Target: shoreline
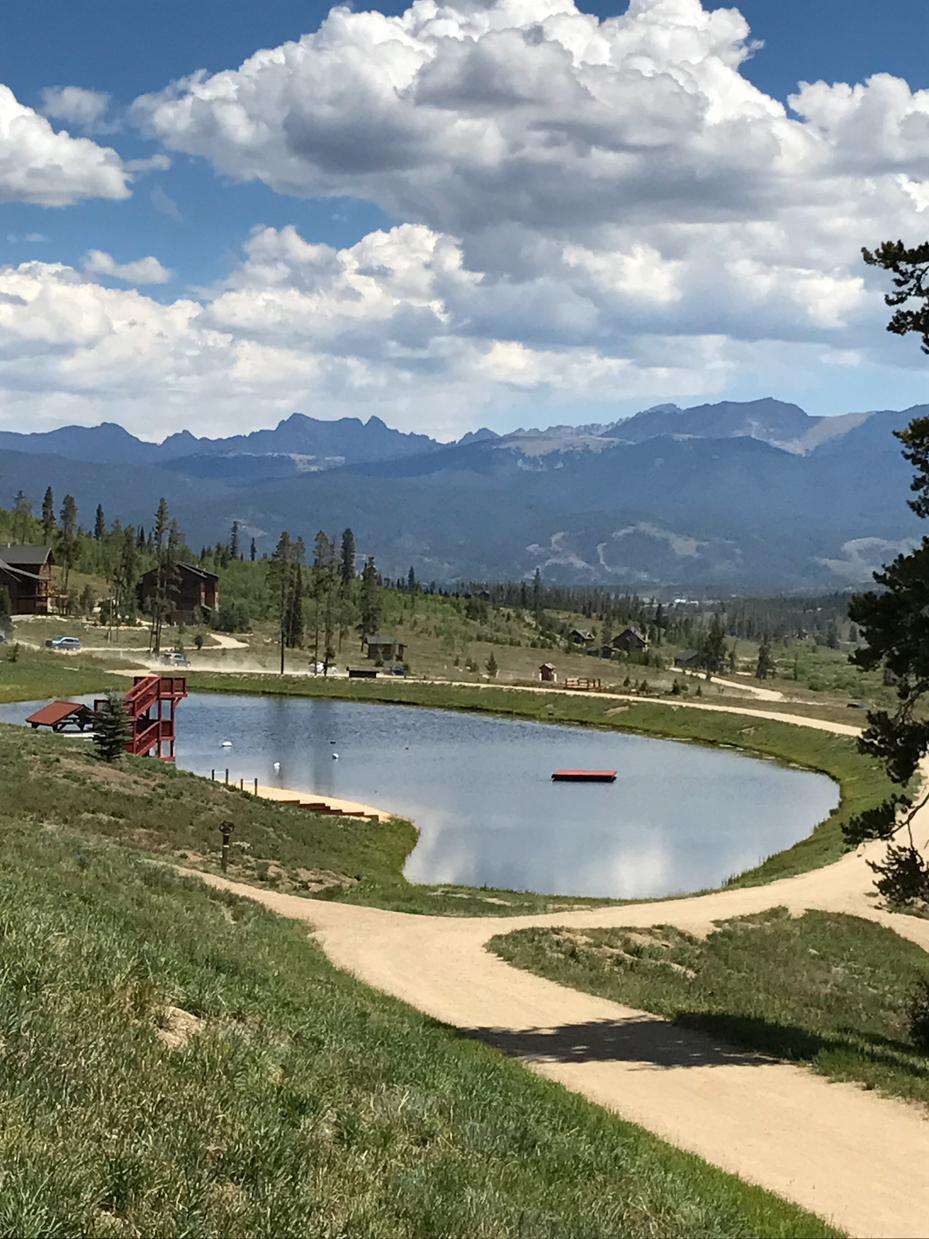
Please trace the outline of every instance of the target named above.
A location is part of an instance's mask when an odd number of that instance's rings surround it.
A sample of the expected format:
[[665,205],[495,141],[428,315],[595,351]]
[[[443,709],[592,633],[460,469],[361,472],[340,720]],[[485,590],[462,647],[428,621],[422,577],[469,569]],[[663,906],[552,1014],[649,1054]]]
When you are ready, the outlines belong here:
[[259,784],[257,794],[259,798],[307,808],[313,805],[323,805],[335,815],[340,814],[348,816],[375,818],[380,822],[386,822],[399,815],[380,808],[363,803],[342,798]]

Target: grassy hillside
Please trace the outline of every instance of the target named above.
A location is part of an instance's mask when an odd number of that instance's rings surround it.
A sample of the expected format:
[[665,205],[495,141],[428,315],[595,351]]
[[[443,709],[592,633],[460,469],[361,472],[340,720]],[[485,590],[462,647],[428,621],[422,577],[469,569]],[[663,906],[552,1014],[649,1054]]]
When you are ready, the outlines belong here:
[[526,929],[492,939],[491,949],[513,964],[558,982],[660,1015],[733,1043],[811,1065],[834,1080],[852,1080],[893,1095],[929,1103],[929,1057],[912,1041],[906,1012],[920,980],[927,976],[926,952],[885,927],[851,916],[813,911],[792,919],[783,908],[725,922],[704,940],[661,924],[649,930],[608,929],[596,930]]
[[812,1216],[702,1163],[333,969],[299,926],[172,874],[127,852],[22,818],[7,795],[0,810],[0,1232],[19,1235],[354,1236],[811,1236],[835,1233]]

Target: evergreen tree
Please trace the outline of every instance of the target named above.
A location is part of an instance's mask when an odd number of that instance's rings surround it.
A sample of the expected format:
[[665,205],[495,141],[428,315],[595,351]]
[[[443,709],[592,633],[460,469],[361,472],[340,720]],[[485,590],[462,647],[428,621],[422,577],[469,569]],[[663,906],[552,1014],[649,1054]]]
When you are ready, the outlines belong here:
[[100,542],[104,540],[106,536],[106,525],[104,511],[101,505],[97,505],[93,535],[95,541]]
[[378,576],[374,558],[369,556],[362,574],[361,609],[361,623],[362,637],[377,635],[379,618],[379,600],[377,588]]
[[229,547],[229,556],[232,561],[236,560],[240,558],[239,540],[239,522],[233,519],[230,536]]
[[703,665],[708,675],[718,674],[723,667],[726,656],[726,645],[725,641],[726,631],[719,613],[715,613],[709,629],[704,638],[701,651]]
[[114,691],[108,691],[101,707],[97,711],[93,741],[96,747],[96,754],[102,760],[112,762],[118,759],[125,751],[132,734],[132,728],[122,695]]
[[64,568],[63,588],[67,595],[70,572],[78,561],[80,548],[77,533],[77,505],[72,495],[68,494],[64,499],[60,515],[61,522],[58,539],[57,556],[59,562]]
[[305,553],[302,540],[292,541],[288,532],[283,531],[268,566],[268,582],[277,614],[280,646],[280,673],[285,673],[285,648],[294,648],[301,642],[303,634],[303,602],[302,561]]
[[322,633],[322,656],[324,676],[328,674],[329,665],[336,655],[333,645],[336,594],[340,577],[340,565],[335,537],[331,539],[323,531],[319,531],[316,537],[314,549],[314,573],[313,590],[315,602],[315,624],[314,659],[318,661],[320,652],[320,633]]
[[498,664],[493,650],[492,649],[485,665],[487,673],[490,678],[496,678],[498,671]]
[[349,527],[343,531],[341,542],[340,572],[344,590],[346,591],[355,578],[355,541],[353,531]]
[[250,561],[255,563],[257,552],[256,543],[254,537],[251,539],[250,552]]
[[13,541],[24,545],[28,540],[32,519],[32,501],[27,499],[23,491],[19,490],[15,498],[12,514],[11,532]]
[[41,517],[42,523],[42,535],[45,544],[51,546],[57,527],[55,513],[53,492],[50,485],[46,490],[43,500]]
[[755,674],[756,678],[763,681],[775,673],[776,667],[772,653],[769,638],[766,633],[759,648]]
[[156,654],[160,654],[163,625],[171,619],[180,583],[180,575],[177,565],[181,538],[177,522],[171,518],[166,500],[162,497],[156,512],[155,521],[150,537],[153,552],[156,558],[154,586],[149,596],[149,603],[152,622],[150,637],[150,650]]

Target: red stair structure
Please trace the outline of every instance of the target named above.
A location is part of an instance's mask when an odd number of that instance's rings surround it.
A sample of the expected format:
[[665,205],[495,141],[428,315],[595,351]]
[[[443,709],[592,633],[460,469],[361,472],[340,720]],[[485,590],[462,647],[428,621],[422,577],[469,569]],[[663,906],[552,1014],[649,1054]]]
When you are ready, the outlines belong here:
[[177,705],[188,694],[186,677],[174,676],[146,675],[134,677],[133,687],[124,696],[124,703],[132,725],[132,735],[126,747],[128,752],[141,756],[152,755],[163,761],[175,762],[175,714]]

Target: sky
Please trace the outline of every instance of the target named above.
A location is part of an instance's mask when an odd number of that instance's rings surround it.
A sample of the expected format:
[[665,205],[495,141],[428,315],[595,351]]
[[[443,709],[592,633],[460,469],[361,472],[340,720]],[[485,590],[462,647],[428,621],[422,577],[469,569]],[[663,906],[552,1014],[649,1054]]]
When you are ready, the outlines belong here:
[[745,0],[737,9],[694,0],[633,0],[578,9],[570,0],[418,1],[368,9],[273,0],[36,0],[0,8],[0,429],[35,430],[113,420],[154,441],[181,429],[217,436],[269,426],[296,410],[321,418],[378,416],[391,425],[451,440],[473,429],[611,421],[655,404],[777,397],[824,415],[929,402],[929,365],[916,340],[886,333],[885,274],[862,265],[860,250],[886,239],[929,240],[929,21],[924,0]]

